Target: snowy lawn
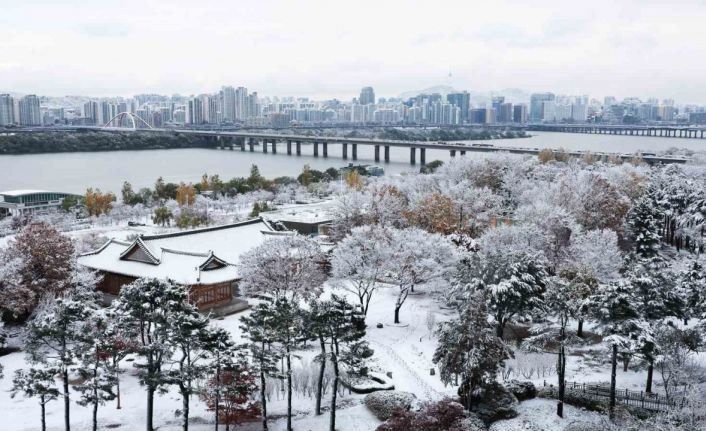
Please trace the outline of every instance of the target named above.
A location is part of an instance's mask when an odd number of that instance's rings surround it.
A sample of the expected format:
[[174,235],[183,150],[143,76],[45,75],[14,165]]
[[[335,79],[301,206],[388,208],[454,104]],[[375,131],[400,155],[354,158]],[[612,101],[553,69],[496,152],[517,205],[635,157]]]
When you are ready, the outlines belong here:
[[556,414],[556,401],[541,399],[534,399],[520,403],[518,408],[519,416],[513,419],[498,421],[491,425],[490,431],[562,431],[569,425],[575,422],[597,424],[607,420],[606,416],[567,405],[564,406],[564,418],[559,418]]

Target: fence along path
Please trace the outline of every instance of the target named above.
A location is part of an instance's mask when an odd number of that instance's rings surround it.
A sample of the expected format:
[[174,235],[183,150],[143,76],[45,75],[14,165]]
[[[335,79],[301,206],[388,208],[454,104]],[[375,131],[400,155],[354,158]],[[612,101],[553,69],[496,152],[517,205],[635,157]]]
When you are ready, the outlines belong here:
[[[652,411],[663,411],[671,409],[678,406],[683,403],[683,395],[680,402],[676,402],[674,399],[670,400],[665,396],[660,394],[648,393],[641,391],[633,391],[626,389],[616,389],[616,403],[640,408]],[[567,393],[578,393],[597,400],[610,400],[610,386],[607,384],[591,384],[572,382],[566,381],[565,386]],[[545,380],[543,385],[554,392],[558,392],[558,387],[552,385],[548,385]]]

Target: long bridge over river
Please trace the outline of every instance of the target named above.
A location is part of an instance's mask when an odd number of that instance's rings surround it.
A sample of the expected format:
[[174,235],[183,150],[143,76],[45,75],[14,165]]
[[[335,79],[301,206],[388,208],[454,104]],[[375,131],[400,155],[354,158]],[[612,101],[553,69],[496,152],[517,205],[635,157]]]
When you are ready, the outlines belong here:
[[[411,141],[353,137],[288,134],[283,134],[274,132],[183,129],[163,129],[149,128],[127,129],[123,127],[101,127],[80,126],[74,127],[41,128],[20,130],[16,132],[23,133],[62,131],[81,131],[85,130],[118,133],[128,132],[135,133],[163,133],[181,135],[204,136],[217,148],[254,152],[256,145],[263,153],[285,151],[289,155],[302,155],[302,144],[311,144],[314,157],[328,157],[331,143],[340,145],[341,158],[357,160],[358,156],[358,145],[373,146],[375,162],[389,162],[391,148],[408,150],[410,164],[426,164],[426,149],[449,151],[451,157],[462,156],[469,152],[501,152],[516,154],[538,155],[542,149],[533,147],[519,147],[493,144],[491,140],[472,142],[420,141]],[[686,163],[689,159],[682,157],[662,156],[651,153],[636,154],[632,153],[616,153],[567,150],[553,150],[574,157],[589,155],[600,158],[616,157],[627,161],[639,156],[649,164]]]

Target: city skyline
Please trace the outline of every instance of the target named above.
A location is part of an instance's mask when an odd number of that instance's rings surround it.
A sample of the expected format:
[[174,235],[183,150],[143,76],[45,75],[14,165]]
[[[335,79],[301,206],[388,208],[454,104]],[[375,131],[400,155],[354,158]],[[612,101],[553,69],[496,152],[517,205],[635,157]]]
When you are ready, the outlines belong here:
[[[193,94],[208,92],[226,82],[242,82],[266,95],[300,95],[315,98],[349,98],[352,90],[368,85],[381,90],[380,97],[393,97],[404,91],[442,85],[485,92],[505,88],[521,88],[528,92],[553,91],[557,93],[671,98],[687,103],[706,103],[706,84],[697,41],[706,37],[706,30],[699,24],[701,2],[684,0],[676,7],[655,2],[598,2],[559,8],[552,2],[536,2],[530,5],[505,0],[491,6],[452,2],[445,8],[421,2],[378,2],[367,7],[311,1],[292,4],[273,2],[240,2],[236,7],[218,0],[189,9],[185,3],[157,1],[146,4],[128,1],[118,9],[106,2],[94,2],[89,9],[71,0],[59,2],[31,1],[4,6],[0,24],[0,46],[4,53],[0,66],[1,91],[59,96],[83,93],[92,97],[125,96],[147,92]],[[679,26],[659,25],[665,22],[680,22]]]

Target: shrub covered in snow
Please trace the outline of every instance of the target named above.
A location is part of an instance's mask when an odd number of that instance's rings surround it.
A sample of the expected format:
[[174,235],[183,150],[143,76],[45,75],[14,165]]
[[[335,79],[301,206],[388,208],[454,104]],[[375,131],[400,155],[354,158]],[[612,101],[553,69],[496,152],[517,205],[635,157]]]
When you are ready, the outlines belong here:
[[419,411],[413,412],[399,409],[394,411],[391,417],[377,428],[377,431],[456,431],[482,431],[486,429],[484,423],[475,415],[467,413],[461,404],[447,398],[437,402],[425,404]]
[[367,408],[370,409],[377,418],[384,421],[390,418],[395,410],[399,409],[404,410],[410,410],[416,398],[415,394],[399,391],[382,391],[369,394],[365,397],[364,402]]
[[505,383],[505,387],[519,400],[517,401],[522,401],[536,397],[537,391],[535,386],[532,382],[526,381],[512,380]]

